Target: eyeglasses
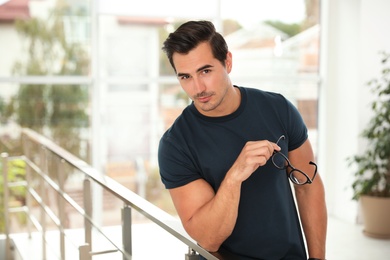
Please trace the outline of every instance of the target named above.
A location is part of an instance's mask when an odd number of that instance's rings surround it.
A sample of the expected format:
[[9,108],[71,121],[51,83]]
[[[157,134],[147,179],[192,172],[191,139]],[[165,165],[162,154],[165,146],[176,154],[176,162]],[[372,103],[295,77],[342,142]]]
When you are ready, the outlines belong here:
[[[278,151],[274,151],[272,156],[271,158],[273,163],[275,167],[281,170],[284,170],[288,168],[291,168],[291,172],[287,172],[287,174],[289,178],[294,184],[301,185],[310,184],[313,182],[317,172],[317,166],[314,162],[310,161],[309,164],[315,166],[314,173],[312,180],[307,174],[300,170],[294,167],[289,160],[286,155]],[[277,140],[276,144],[278,144],[280,140],[285,139],[285,138],[284,134]]]

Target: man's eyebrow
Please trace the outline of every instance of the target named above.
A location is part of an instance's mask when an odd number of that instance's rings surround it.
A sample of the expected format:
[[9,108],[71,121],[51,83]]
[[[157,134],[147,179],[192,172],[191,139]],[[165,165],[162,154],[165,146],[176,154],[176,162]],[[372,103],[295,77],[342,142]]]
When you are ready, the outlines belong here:
[[[196,72],[199,72],[209,68],[212,68],[213,66],[208,64],[206,65],[205,65],[197,69]],[[187,73],[179,73],[178,72],[177,77],[189,76],[189,74]]]
[[189,74],[187,73],[179,73],[178,72],[177,77],[189,76]]
[[197,72],[199,72],[205,69],[207,69],[213,67],[213,66],[208,64],[206,65],[205,65],[201,67],[198,69],[197,68]]

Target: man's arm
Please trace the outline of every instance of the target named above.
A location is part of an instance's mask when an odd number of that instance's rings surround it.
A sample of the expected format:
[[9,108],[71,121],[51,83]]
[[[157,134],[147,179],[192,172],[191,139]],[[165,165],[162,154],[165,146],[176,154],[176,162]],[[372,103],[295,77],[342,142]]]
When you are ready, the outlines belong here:
[[236,223],[242,182],[248,178],[259,166],[263,166],[272,155],[274,150],[281,150],[276,144],[266,141],[259,141],[255,142],[248,142],[244,147],[239,156],[227,173],[216,194],[211,186],[204,179],[199,179],[183,186],[169,190],[176,209],[180,217],[184,227],[188,234],[204,248],[209,251],[214,252],[218,250],[220,246],[232,232]]
[[[323,183],[318,172],[312,184],[308,184],[300,186],[295,184],[295,191],[300,217],[307,244],[309,257],[323,259],[325,259],[327,222],[327,213],[325,199],[325,193]],[[292,164],[297,168],[303,171],[312,178],[314,172],[312,167],[309,163],[309,161],[314,161],[314,156],[310,142],[307,140],[301,147],[289,152],[289,158]]]

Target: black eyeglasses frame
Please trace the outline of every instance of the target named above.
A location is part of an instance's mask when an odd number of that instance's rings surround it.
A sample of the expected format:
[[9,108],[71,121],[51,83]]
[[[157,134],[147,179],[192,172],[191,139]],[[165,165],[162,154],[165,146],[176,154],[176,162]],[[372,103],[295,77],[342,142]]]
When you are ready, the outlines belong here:
[[[309,163],[310,165],[314,165],[315,167],[314,173],[312,178],[311,178],[304,172],[294,167],[286,155],[279,151],[274,150],[271,160],[274,166],[280,170],[284,170],[288,168],[292,168],[290,172],[286,171],[286,173],[288,177],[294,184],[299,185],[312,184],[316,176],[317,172],[317,164],[311,161]],[[285,161],[286,163],[287,161],[287,165],[285,164],[281,167],[276,164],[274,160],[274,159],[276,155],[278,155],[282,156]],[[299,182],[296,178],[295,179],[293,174],[294,172],[298,172],[302,174],[307,178],[306,182]],[[277,145],[281,139],[285,139],[285,135],[281,135],[283,136],[280,136],[276,143]]]

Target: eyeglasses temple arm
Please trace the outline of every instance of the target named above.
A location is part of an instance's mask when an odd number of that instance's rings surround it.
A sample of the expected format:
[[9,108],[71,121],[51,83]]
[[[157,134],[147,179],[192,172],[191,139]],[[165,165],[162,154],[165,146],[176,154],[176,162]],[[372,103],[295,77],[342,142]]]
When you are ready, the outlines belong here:
[[317,164],[311,161],[308,163],[315,166],[315,169],[314,174],[312,180],[313,182],[315,178],[317,173]]

